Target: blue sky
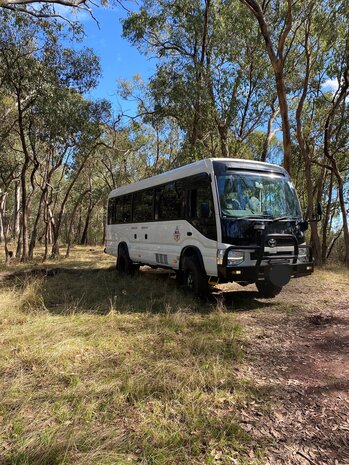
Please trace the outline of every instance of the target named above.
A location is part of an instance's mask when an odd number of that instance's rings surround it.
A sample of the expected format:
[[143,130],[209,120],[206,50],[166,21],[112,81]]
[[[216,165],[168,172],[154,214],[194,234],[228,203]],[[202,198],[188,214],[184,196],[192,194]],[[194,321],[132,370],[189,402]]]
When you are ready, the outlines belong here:
[[[100,58],[102,70],[102,77],[98,86],[90,95],[91,98],[105,98],[112,102],[115,112],[118,113],[121,105],[124,112],[128,114],[135,114],[136,110],[136,105],[131,102],[125,102],[116,95],[117,83],[118,79],[130,79],[137,74],[141,75],[145,82],[155,69],[155,59],[140,54],[136,47],[132,46],[127,40],[122,38],[122,25],[120,19],[127,15],[125,10],[119,6],[114,8],[94,8],[93,13],[99,24],[99,28],[97,24],[87,12],[80,12],[77,17],[84,27],[86,36],[81,45],[76,45],[79,47],[84,46],[92,48],[97,56]],[[59,12],[72,19],[76,19],[66,8],[61,7]]]
[[[121,108],[125,114],[131,115],[135,115],[137,110],[135,102],[126,102],[116,95],[117,83],[117,79],[123,79],[130,80],[135,75],[141,75],[145,82],[154,72],[156,63],[156,58],[146,57],[139,52],[136,47],[131,45],[126,39],[122,38],[122,28],[121,19],[126,17],[127,13],[119,4],[112,8],[93,7],[93,12],[98,24],[93,19],[89,13],[85,11],[81,11],[77,14],[69,8],[60,5],[55,7],[57,12],[73,20],[77,19],[83,24],[85,32],[85,37],[82,44],[76,44],[77,47],[86,46],[92,48],[101,61],[102,75],[99,85],[88,97],[95,99],[104,98],[112,102],[115,113],[118,114]],[[338,87],[338,81],[335,79],[327,79],[323,85],[323,90],[335,92]]]

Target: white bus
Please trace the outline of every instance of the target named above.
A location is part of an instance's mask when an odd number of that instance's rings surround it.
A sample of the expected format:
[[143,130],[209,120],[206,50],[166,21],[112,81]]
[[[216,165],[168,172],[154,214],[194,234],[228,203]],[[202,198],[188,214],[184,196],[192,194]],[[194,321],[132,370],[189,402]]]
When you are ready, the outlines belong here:
[[274,297],[291,278],[313,273],[313,262],[311,248],[305,244],[304,232],[308,225],[303,219],[295,190],[286,171],[278,165],[246,160],[217,158],[202,160],[114,190],[109,194],[106,233],[106,252],[117,257],[116,265],[119,272],[132,275],[140,266],[163,267],[174,270],[179,280],[189,291],[198,296],[206,296],[210,284],[235,281],[242,285],[254,283],[263,297]]

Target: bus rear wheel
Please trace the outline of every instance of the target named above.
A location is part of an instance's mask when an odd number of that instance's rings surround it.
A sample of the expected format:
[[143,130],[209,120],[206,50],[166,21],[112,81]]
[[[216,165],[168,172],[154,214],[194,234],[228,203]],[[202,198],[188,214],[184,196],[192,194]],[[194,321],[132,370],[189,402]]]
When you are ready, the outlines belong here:
[[206,298],[209,290],[207,277],[203,271],[196,259],[191,258],[187,258],[184,262],[183,267],[183,283],[187,291],[191,293],[195,296],[202,298]]
[[256,282],[256,286],[258,290],[261,297],[268,298],[273,298],[277,296],[281,291],[283,287],[276,286],[269,281],[267,280],[261,280],[263,281],[258,281]]
[[127,249],[124,248],[126,247],[121,247],[119,253],[117,260],[117,269],[120,274],[132,276],[139,268],[139,266],[134,264],[133,263],[130,258]]

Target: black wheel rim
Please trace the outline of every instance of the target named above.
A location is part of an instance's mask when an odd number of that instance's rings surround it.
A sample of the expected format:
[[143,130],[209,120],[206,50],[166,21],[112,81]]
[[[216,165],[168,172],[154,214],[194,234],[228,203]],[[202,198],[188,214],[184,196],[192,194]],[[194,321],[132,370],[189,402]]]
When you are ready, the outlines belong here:
[[186,284],[187,284],[187,288],[191,291],[193,290],[194,284],[193,277],[192,273],[189,272],[187,275]]

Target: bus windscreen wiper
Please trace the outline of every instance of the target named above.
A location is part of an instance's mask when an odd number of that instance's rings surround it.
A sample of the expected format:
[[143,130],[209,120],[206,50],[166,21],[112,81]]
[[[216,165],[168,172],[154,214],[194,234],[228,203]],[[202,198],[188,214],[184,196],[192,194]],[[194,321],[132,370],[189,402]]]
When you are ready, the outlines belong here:
[[234,217],[230,217],[236,220],[253,219],[272,219],[272,216],[268,215],[246,215],[248,216]]
[[297,218],[296,217],[286,216],[282,216],[274,218],[273,216],[269,215],[248,215],[246,216],[237,217],[233,217],[225,216],[225,217],[234,219],[235,220],[241,220],[248,219],[246,220],[254,219],[258,220],[259,219],[264,219],[271,220],[272,223],[288,219],[292,220]]
[[296,219],[297,217],[288,216],[286,215],[287,216],[283,216],[277,217],[272,219],[272,222],[276,222],[289,219],[290,220]]

